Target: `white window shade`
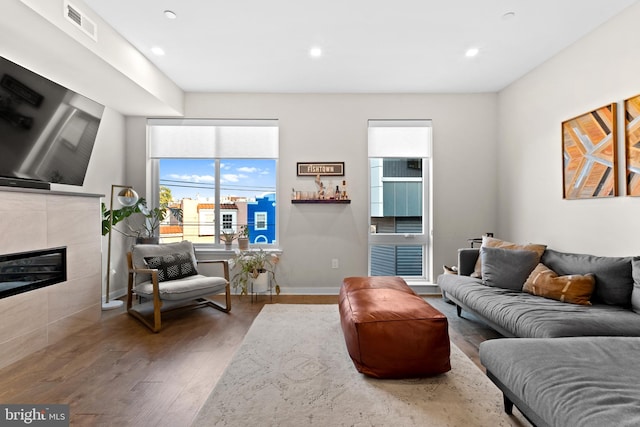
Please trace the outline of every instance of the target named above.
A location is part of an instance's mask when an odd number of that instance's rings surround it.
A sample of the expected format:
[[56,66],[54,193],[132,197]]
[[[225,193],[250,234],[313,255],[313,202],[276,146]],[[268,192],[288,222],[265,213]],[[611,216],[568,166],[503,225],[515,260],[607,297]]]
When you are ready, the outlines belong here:
[[413,157],[428,158],[431,154],[432,129],[430,120],[370,120],[368,127],[368,157],[372,158],[395,157]]
[[210,120],[188,119],[150,119],[148,123],[149,131],[149,157],[157,159],[162,158],[249,158],[272,159],[278,158],[278,148],[279,132],[277,120]]

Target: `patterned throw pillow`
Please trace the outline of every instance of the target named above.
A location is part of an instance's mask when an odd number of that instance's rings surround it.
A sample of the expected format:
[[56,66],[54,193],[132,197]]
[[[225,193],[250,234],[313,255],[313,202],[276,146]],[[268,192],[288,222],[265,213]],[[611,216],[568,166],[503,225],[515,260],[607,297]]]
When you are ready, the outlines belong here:
[[174,253],[172,254],[159,256],[143,257],[149,269],[158,269],[158,280],[159,282],[179,279],[198,274],[190,253]]
[[572,275],[560,276],[543,264],[539,263],[527,279],[523,287],[523,291],[535,295],[557,300],[563,302],[585,305],[591,305],[590,299],[595,287],[595,276],[591,274],[581,275]]

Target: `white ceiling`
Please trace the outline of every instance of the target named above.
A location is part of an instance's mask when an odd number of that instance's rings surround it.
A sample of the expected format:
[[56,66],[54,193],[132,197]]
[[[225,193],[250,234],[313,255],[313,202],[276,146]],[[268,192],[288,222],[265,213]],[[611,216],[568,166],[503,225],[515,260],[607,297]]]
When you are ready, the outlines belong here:
[[[499,91],[638,0],[329,0],[319,1],[297,0],[240,0],[223,2],[211,0],[83,0],[96,12],[186,92],[243,92],[384,93],[395,92],[462,93]],[[307,52],[314,45],[323,49],[323,57],[311,58]],[[465,51],[471,47],[479,47],[480,53],[475,58],[465,58]],[[161,46],[166,53],[163,57],[150,53],[153,46]],[[170,21],[162,13],[167,9],[174,11],[178,18]],[[503,17],[508,12],[516,13],[510,20]]]

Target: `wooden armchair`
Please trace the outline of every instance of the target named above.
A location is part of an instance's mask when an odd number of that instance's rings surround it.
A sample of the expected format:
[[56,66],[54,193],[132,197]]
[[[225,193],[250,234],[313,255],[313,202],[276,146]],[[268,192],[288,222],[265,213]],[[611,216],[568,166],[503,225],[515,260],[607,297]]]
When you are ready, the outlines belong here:
[[[209,306],[228,313],[231,307],[228,261],[197,261],[192,243],[188,241],[157,245],[151,244],[135,245],[127,255],[128,271],[127,312],[154,332],[159,332],[161,328],[161,314],[167,312]],[[204,270],[206,264],[218,266],[221,274],[216,276],[200,274],[198,270]],[[226,296],[225,307],[207,297],[224,292]],[[147,302],[133,305],[135,296],[148,300]]]

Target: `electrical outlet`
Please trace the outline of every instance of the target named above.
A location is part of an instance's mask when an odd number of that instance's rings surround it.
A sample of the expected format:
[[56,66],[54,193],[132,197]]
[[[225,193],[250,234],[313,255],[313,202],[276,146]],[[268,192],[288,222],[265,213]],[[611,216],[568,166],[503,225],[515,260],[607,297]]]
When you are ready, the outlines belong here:
[[338,269],[339,267],[339,262],[337,258],[335,258],[331,260],[331,267],[334,269]]

